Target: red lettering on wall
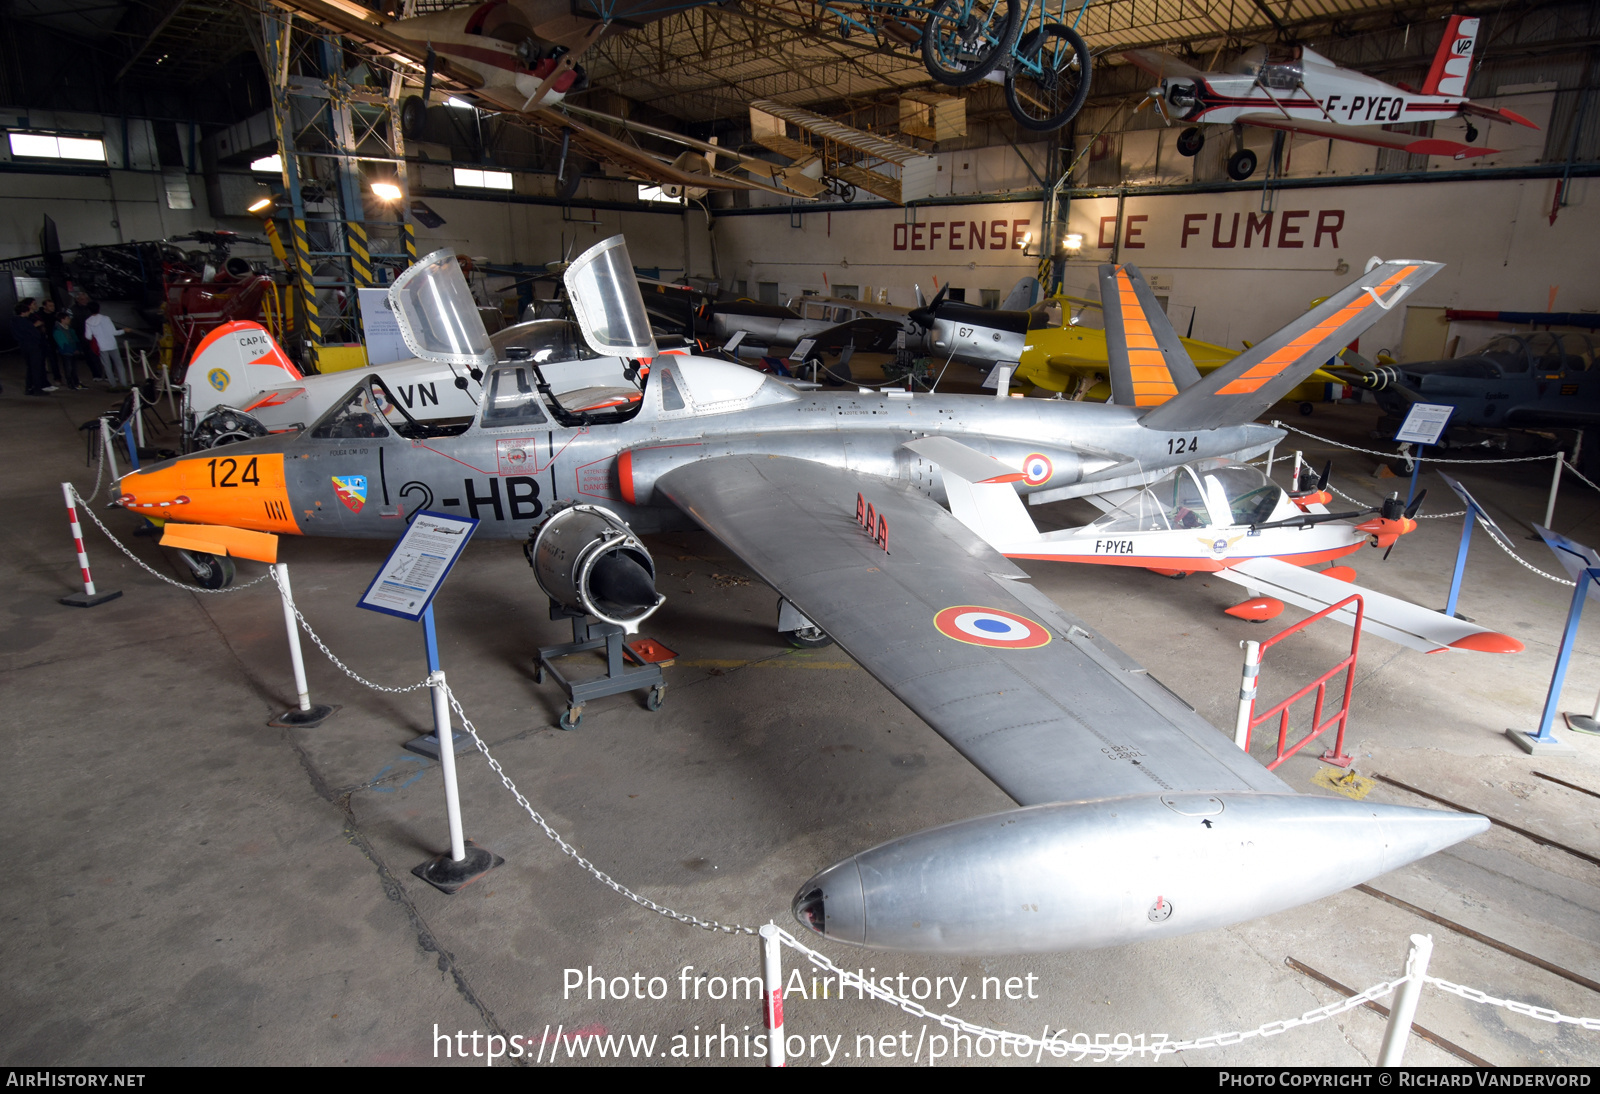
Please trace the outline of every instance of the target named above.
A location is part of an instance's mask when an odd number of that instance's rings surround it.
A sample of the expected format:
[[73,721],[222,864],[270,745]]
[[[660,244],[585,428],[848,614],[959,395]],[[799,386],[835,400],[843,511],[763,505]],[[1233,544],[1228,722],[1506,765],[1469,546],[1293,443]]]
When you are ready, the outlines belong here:
[[1143,214],[1127,216],[1125,226],[1124,247],[1128,249],[1143,248],[1147,245],[1138,239],[1143,228],[1135,227],[1136,223],[1141,224],[1148,221],[1150,216]]
[[1271,247],[1273,212],[1268,212],[1259,216],[1255,213],[1249,213],[1246,228],[1244,246],[1248,248],[1258,231],[1261,235],[1263,247]]
[[1006,229],[1008,221],[1004,220],[993,220],[990,225],[990,249],[1003,250],[1008,248],[1008,242]]
[[941,231],[945,226],[945,222],[934,222],[930,225],[929,238],[929,249],[932,250],[941,237]]
[[1222,214],[1218,213],[1213,228],[1213,248],[1233,248],[1237,246],[1240,214],[1236,213],[1232,214],[1232,223],[1230,237],[1226,242],[1220,240],[1220,226],[1222,222]]
[[898,250],[903,250],[907,249],[907,225],[901,223],[894,225],[893,238],[893,249]]
[[927,249],[923,241],[923,233],[926,226],[919,223],[911,225],[911,245],[910,249],[917,250],[925,250]]
[[1277,247],[1282,248],[1304,248],[1303,240],[1296,238],[1301,230],[1298,226],[1291,226],[1291,220],[1309,217],[1310,211],[1286,211],[1281,219]]
[[1324,233],[1328,235],[1332,246],[1338,247],[1338,233],[1342,229],[1345,215],[1343,210],[1324,210],[1319,213],[1314,238],[1314,247],[1321,247]]
[[986,237],[986,222],[969,222],[969,249],[986,249],[987,244]]
[[961,250],[965,249],[962,243],[961,230],[962,225],[961,222],[951,222],[949,225],[949,233],[948,248],[952,250]]
[[1012,221],[1011,246],[1020,250],[1025,248],[1024,237],[1029,234],[1026,230],[1031,221],[1024,219]]
[[[1098,249],[1108,250],[1115,247],[1117,238],[1117,216],[1100,217],[1098,243]],[[1106,229],[1108,224],[1112,226],[1111,239],[1107,240]]]
[[1195,225],[1207,219],[1207,215],[1198,213],[1184,214],[1180,246],[1186,249],[1188,238],[1192,235],[1201,235],[1201,229]]

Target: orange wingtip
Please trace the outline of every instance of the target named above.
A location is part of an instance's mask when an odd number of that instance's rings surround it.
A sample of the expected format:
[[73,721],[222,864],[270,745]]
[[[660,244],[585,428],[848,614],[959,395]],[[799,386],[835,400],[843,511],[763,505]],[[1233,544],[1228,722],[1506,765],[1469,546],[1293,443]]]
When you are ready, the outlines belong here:
[[1509,654],[1522,652],[1525,648],[1521,642],[1505,634],[1491,631],[1485,631],[1470,634],[1449,644],[1451,648],[1476,652]]
[[1226,614],[1252,622],[1262,622],[1277,617],[1284,609],[1283,602],[1269,597],[1258,597],[1225,609]]
[[267,563],[276,563],[278,538],[275,534],[221,526],[176,523],[169,521],[164,526],[161,546],[198,551],[220,556],[229,555]]
[[1353,583],[1357,576],[1357,572],[1350,566],[1334,566],[1321,571],[1322,575],[1344,582]]

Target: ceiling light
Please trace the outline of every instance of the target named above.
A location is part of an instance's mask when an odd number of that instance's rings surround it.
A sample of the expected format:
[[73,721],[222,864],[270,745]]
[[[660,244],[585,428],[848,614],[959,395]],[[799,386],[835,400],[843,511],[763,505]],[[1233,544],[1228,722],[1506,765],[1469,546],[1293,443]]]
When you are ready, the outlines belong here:
[[247,211],[253,214],[258,214],[271,209],[274,204],[274,198],[270,195],[264,195],[247,207]]
[[474,104],[471,103],[458,97],[451,96],[444,101],[447,106],[463,109],[475,109]]
[[380,199],[386,201],[395,201],[401,199],[403,194],[399,186],[388,182],[373,182],[370,187],[372,193]]
[[1063,238],[1063,245],[1067,252],[1071,254],[1076,254],[1082,249],[1084,236],[1080,233],[1068,233]]

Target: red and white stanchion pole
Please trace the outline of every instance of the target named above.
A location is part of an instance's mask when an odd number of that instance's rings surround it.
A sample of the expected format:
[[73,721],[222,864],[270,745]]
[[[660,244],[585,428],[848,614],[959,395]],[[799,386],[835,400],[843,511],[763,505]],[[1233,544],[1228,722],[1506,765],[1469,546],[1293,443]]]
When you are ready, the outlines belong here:
[[118,598],[123,594],[119,591],[97,592],[91,575],[75,505],[75,493],[70,483],[62,483],[63,492],[85,591],[60,598],[60,603],[68,606],[91,607]]
[[781,943],[776,926],[770,923],[760,927],[758,933],[762,943],[763,997],[764,1024],[768,1032],[768,1067],[786,1067],[783,1007],[783,990],[781,968]]

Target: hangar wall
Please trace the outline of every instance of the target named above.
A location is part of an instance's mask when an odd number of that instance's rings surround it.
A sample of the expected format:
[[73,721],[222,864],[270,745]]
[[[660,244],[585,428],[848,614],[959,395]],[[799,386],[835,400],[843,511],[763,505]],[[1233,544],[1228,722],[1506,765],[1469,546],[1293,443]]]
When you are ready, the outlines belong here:
[[[1553,293],[1559,310],[1600,310],[1592,241],[1600,237],[1600,202],[1589,200],[1594,180],[1574,179],[1554,225],[1549,221],[1557,180],[1544,178],[1294,188],[1276,191],[1271,212],[1262,212],[1262,190],[1126,196],[1102,197],[1072,201],[1065,230],[1084,235],[1083,252],[1067,264],[1067,292],[1096,297],[1095,266],[1113,259],[1135,263],[1157,278],[1179,331],[1206,340],[1237,347],[1242,340],[1258,340],[1351,279],[1370,256],[1427,258],[1448,264],[1407,306],[1545,311]],[[888,288],[891,303],[911,303],[914,282],[931,294],[934,277],[964,290],[975,304],[983,288],[1003,294],[1038,264],[1021,249],[1024,233],[1038,231],[1042,205],[1033,202],[839,211],[803,215],[803,229],[789,228],[787,218],[760,216],[721,217],[715,227],[722,267],[754,288],[759,281],[777,282],[782,296],[844,284]],[[1363,344],[1399,349],[1404,308],[1376,325]]]

